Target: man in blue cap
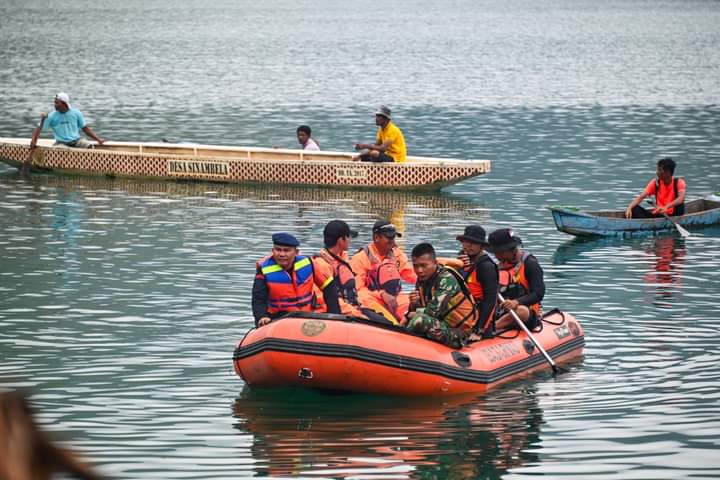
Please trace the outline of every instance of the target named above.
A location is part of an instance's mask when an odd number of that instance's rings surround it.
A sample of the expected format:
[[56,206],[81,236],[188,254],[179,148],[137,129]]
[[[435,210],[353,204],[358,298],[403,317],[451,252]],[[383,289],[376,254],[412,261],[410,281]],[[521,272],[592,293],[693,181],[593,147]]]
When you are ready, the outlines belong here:
[[257,262],[256,271],[252,293],[252,305],[256,326],[260,327],[289,312],[300,311],[314,311],[317,305],[316,298],[316,289],[322,292],[328,313],[341,313],[338,298],[338,290],[331,271],[316,263],[310,257],[299,255],[299,240],[289,233],[281,232],[272,235],[273,246],[272,254]]

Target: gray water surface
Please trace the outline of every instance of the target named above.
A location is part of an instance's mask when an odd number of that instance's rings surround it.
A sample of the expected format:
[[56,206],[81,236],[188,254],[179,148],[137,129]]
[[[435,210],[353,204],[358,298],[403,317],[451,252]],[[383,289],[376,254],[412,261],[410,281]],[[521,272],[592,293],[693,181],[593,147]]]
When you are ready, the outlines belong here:
[[[377,103],[389,103],[414,155],[492,160],[492,174],[460,183],[436,195],[135,181],[37,175],[24,179],[13,169],[0,165],[0,388],[28,388],[43,425],[83,453],[102,473],[117,478],[523,478],[662,479],[719,477],[720,382],[717,298],[720,293],[720,228],[706,228],[683,240],[676,232],[649,238],[578,240],[556,231],[546,205],[558,204],[590,209],[622,209],[652,177],[658,157],[672,155],[693,199],[720,189],[720,5],[716,2],[405,2],[395,5],[379,2],[89,2],[74,0],[62,4],[10,1],[0,6],[0,136],[26,137],[57,91],[65,90],[101,136],[120,141],[167,139],[224,144],[293,146],[296,125],[310,124],[323,149],[343,150],[374,136],[372,112]],[[548,288],[544,305],[572,312],[586,328],[585,358],[563,375],[537,374],[476,398],[414,399],[250,391],[232,371],[232,348],[252,326],[249,290],[256,260],[268,253],[271,231],[286,230],[299,236],[305,253],[317,251],[325,222],[341,217],[360,230],[356,248],[368,241],[373,221],[388,217],[404,231],[403,248],[430,240],[442,254],[451,255],[459,248],[455,238],[469,222],[489,229],[512,226],[544,268]]]

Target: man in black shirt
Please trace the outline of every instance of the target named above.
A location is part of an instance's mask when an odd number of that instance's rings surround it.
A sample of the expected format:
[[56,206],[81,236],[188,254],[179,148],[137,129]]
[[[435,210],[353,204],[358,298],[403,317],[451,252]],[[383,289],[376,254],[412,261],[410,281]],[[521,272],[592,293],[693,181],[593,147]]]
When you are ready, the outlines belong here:
[[488,238],[489,245],[488,250],[495,254],[499,267],[499,290],[505,299],[498,307],[496,326],[498,330],[510,328],[516,323],[510,311],[514,311],[520,319],[531,329],[538,327],[542,316],[541,304],[545,291],[543,272],[536,258],[519,247],[522,243],[520,238],[514,235],[512,229],[500,229],[491,233]]
[[474,329],[474,334],[470,336],[470,340],[477,340],[486,332],[491,333],[494,325],[493,321],[495,308],[497,302],[498,280],[498,270],[497,266],[484,250],[488,245],[485,230],[479,225],[470,225],[465,228],[463,234],[455,237],[462,245],[462,250],[459,259],[462,263],[461,272],[474,299],[479,313],[479,318]]

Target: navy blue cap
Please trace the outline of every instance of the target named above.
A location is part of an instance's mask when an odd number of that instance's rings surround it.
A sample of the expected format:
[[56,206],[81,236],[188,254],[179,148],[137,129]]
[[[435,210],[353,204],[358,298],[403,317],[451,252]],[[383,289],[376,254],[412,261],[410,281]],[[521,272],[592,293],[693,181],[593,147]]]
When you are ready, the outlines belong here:
[[280,232],[281,233],[276,233],[272,235],[273,244],[277,245],[294,247],[298,247],[300,244],[296,237],[288,233]]

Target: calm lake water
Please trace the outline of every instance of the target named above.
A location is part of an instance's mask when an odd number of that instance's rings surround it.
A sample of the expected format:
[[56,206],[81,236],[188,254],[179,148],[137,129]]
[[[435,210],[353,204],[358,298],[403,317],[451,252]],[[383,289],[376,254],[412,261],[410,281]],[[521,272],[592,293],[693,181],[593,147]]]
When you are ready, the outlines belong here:
[[[29,136],[40,111],[49,110],[54,93],[66,90],[99,134],[113,140],[173,140],[228,144],[293,146],[296,125],[310,123],[323,149],[348,150],[354,141],[374,138],[373,109],[379,102],[390,105],[414,155],[492,159],[493,173],[452,187],[436,195],[129,181],[43,175],[22,179],[14,169],[0,165],[0,389],[28,388],[43,425],[89,457],[101,472],[115,478],[514,478],[671,479],[720,477],[720,342],[716,308],[720,287],[720,228],[704,228],[685,240],[673,233],[649,238],[577,240],[556,231],[546,205],[559,204],[591,209],[622,209],[653,175],[658,157],[673,156],[689,186],[689,198],[720,190],[720,7],[719,2],[402,2],[230,2],[95,2],[74,0],[58,5],[32,0],[0,5],[0,95],[4,108],[0,136]],[[488,229],[512,226],[544,266],[548,290],[544,304],[574,313],[587,331],[585,358],[556,379],[547,373],[520,380],[481,397],[413,400],[360,395],[330,396],[310,392],[249,390],[231,369],[232,350],[252,324],[249,293],[255,261],[269,251],[272,230],[296,232],[308,254],[319,249],[325,222],[341,217],[360,230],[357,247],[368,241],[373,221],[388,217],[404,230],[403,247],[430,240],[443,255],[457,251],[455,237],[468,223],[481,223]]]

